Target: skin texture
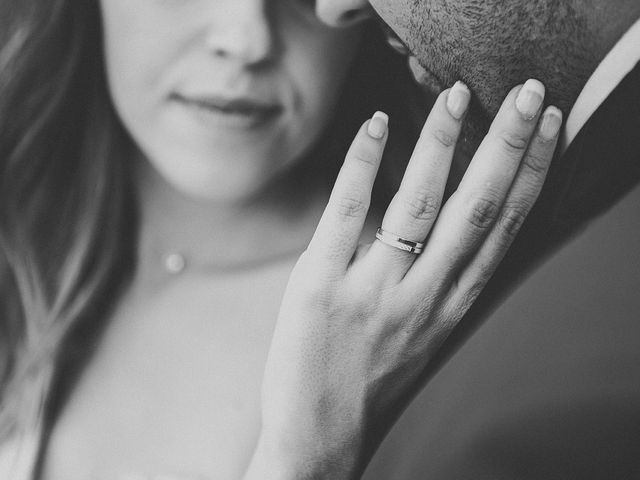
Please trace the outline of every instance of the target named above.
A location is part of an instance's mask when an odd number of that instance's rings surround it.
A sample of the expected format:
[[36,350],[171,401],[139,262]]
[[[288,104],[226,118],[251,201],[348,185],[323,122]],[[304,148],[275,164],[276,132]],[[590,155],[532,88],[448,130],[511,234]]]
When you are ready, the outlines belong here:
[[457,184],[468,162],[478,146],[498,108],[501,100],[510,88],[531,78],[540,79],[547,88],[547,103],[558,106],[567,116],[586,82],[599,63],[622,35],[640,15],[640,3],[635,0],[518,0],[506,2],[499,0],[316,0],[316,14],[330,25],[350,25],[366,17],[376,16],[386,28],[390,28],[405,44],[412,55],[410,65],[419,83],[436,94],[459,79],[467,83],[474,95],[452,177],[452,184]]
[[[373,120],[364,125],[351,146],[312,241],[295,266],[285,292],[265,370],[262,392],[262,434],[245,479],[357,479],[388,431],[422,385],[420,375],[439,347],[479,294],[512,241],[540,191],[555,148],[561,124],[561,112],[553,106],[542,112],[544,89],[538,81],[512,89],[457,190],[441,207],[445,183],[470,97],[467,89],[458,85],[441,93],[422,131],[398,191],[384,215],[381,228],[408,239],[427,238],[424,252],[418,257],[377,241],[368,248],[359,243],[386,137],[370,135]],[[527,108],[521,100],[535,91],[539,93]]]
[[[171,186],[191,197],[226,202],[245,200],[262,192],[280,174],[301,159],[320,134],[331,117],[340,88],[358,44],[360,28],[336,30],[328,28],[315,17],[313,7],[301,0],[279,0],[272,2],[261,0],[178,1],[170,0],[101,0],[105,37],[105,53],[110,91],[118,114],[144,155]],[[281,108],[281,114],[273,120],[257,126],[235,125],[227,119],[206,116],[171,99],[176,94],[184,96],[219,97],[233,100],[241,98]]]
[[597,62],[595,39],[589,32],[588,18],[582,13],[578,1],[534,0],[505,2],[497,0],[371,0],[370,4],[407,45],[423,67],[434,75],[443,88],[460,79],[466,82],[473,92],[476,101],[472,108],[468,124],[468,140],[472,147],[476,147],[498,109],[503,96],[512,86],[529,78],[539,78],[547,88],[547,101],[567,113]]
[[475,96],[465,130],[467,154],[474,151],[496,113],[502,98],[513,86],[530,78],[540,79],[547,87],[547,103],[556,105],[567,115],[588,78],[613,45],[640,15],[640,3],[634,0],[518,0],[506,2],[498,0],[317,0],[316,13],[327,23],[333,25],[349,25],[369,15],[376,16],[404,42],[416,60],[426,71],[418,75],[426,80],[424,84],[437,92],[460,80],[468,84]]

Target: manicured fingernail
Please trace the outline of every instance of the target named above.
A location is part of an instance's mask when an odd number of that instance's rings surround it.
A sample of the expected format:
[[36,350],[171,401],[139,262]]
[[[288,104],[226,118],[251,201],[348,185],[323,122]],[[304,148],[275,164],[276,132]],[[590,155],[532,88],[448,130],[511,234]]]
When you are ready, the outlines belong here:
[[545,94],[545,87],[539,80],[530,79],[525,83],[520,91],[516,100],[516,107],[526,121],[535,118],[542,105]]
[[447,100],[447,108],[452,117],[458,120],[462,119],[468,108],[471,98],[471,94],[467,86],[463,82],[459,81],[454,84],[454,85],[449,92]]
[[385,136],[388,126],[388,115],[382,112],[378,111],[373,115],[370,121],[368,127],[368,134],[373,138],[378,140],[383,138]]
[[547,141],[553,140],[558,134],[562,125],[562,120],[563,116],[561,111],[556,106],[549,106],[544,113],[540,125],[540,136]]

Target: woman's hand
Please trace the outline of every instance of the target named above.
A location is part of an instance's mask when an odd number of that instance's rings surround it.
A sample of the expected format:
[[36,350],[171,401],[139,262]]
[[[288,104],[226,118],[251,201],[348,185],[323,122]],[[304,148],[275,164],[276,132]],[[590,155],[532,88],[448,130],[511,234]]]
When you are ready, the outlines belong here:
[[358,245],[370,201],[371,191],[387,137],[384,115],[377,115],[364,125],[353,142],[312,242],[295,267],[283,300],[264,376],[262,405],[263,423],[261,438],[245,479],[330,479],[359,478],[380,442],[419,389],[421,372],[482,290],[507,250],[539,194],[553,155],[562,121],[561,112],[552,106],[541,112],[545,88],[535,80],[510,92],[457,190],[441,209],[444,188],[470,96],[468,89],[460,83],[440,95],[424,127],[400,187],[384,217],[382,229],[405,239],[422,242],[428,237],[423,254],[416,255],[376,240],[369,248]]

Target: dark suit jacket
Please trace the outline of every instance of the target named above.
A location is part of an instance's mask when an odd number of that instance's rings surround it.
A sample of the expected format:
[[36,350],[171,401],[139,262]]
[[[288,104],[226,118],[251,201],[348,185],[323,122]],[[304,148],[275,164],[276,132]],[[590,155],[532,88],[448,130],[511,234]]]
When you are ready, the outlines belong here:
[[[640,479],[640,187],[634,189],[640,182],[640,67],[639,63],[590,119],[563,157],[556,159],[543,193],[504,262],[482,295],[425,375],[430,382],[395,428],[370,467],[370,478],[449,479]],[[411,437],[419,452],[411,452],[400,437]],[[520,281],[536,267],[541,267],[521,286]],[[495,308],[511,292],[505,303],[494,313]],[[391,453],[399,461],[388,462]]]

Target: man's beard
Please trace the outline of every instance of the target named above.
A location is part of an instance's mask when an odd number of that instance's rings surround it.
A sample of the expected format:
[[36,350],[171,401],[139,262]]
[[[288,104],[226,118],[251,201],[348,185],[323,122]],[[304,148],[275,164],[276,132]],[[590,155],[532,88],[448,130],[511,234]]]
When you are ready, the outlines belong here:
[[[452,179],[460,180],[470,161],[489,129],[491,122],[491,116],[474,95],[471,102],[456,149],[456,153],[451,172]],[[444,82],[435,74],[420,64],[416,56],[410,55],[408,59],[408,66],[417,85],[424,95],[431,98],[435,98],[446,88]]]
[[[481,104],[475,96],[471,100],[468,113],[464,121],[462,131],[455,152],[447,187],[449,194],[456,189],[474,155],[490,128],[492,116]],[[411,72],[418,90],[423,97],[434,100],[445,88],[441,80],[418,63],[416,57],[410,56],[408,60],[408,66]],[[428,101],[429,108],[433,107],[433,101]]]

